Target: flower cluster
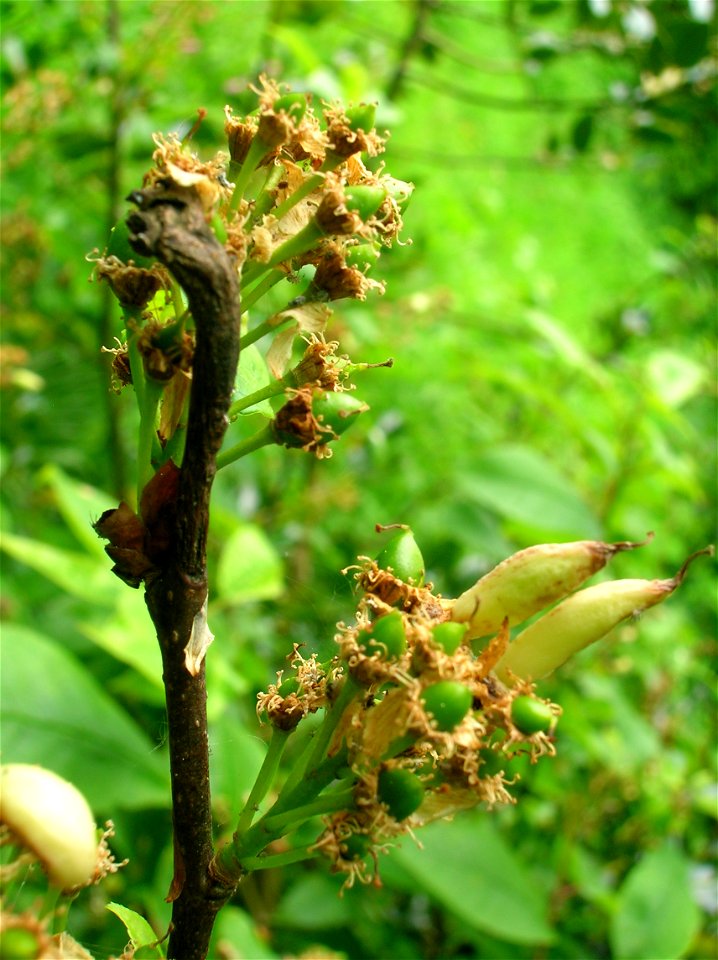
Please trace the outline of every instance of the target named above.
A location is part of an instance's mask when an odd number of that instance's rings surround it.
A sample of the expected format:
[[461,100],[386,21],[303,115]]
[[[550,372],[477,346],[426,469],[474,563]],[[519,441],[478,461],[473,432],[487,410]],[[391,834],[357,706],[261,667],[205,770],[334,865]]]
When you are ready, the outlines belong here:
[[[617,553],[641,547],[642,543],[581,541],[533,546],[508,557],[456,600],[444,598],[424,581],[424,562],[410,529],[402,527],[375,560],[363,558],[350,569],[361,592],[353,622],[338,624],[336,656],[322,664],[315,656],[305,658],[296,645],[290,660],[290,672],[257,696],[258,716],[274,728],[263,775],[259,777],[232,841],[217,855],[217,871],[243,872],[273,863],[272,844],[308,821],[323,817],[318,837],[306,847],[278,855],[283,861],[324,854],[349,885],[376,877],[377,854],[388,842],[429,822],[481,804],[488,806],[514,802],[515,760],[521,757],[530,764],[555,753],[554,733],[561,709],[536,694],[533,682],[562,664],[569,656],[608,633],[616,624],[667,598],[679,586],[693,557],[669,580],[610,580],[582,590],[576,590]],[[310,715],[320,713],[321,720],[269,810],[253,824],[260,803],[268,793],[285,743]],[[509,628],[548,607],[549,611],[512,639]]]
[[[383,283],[368,276],[382,249],[396,241],[413,187],[367,165],[384,150],[384,141],[374,128],[375,106],[326,104],[315,114],[308,95],[292,92],[263,76],[254,92],[258,108],[246,117],[236,117],[230,107],[225,107],[227,148],[207,160],[199,157],[175,134],[154,136],[153,166],[144,176],[143,191],[158,189],[189,190],[199,198],[207,223],[236,266],[240,282],[242,316],[241,361],[230,417],[234,424],[218,463],[222,467],[267,443],[295,447],[325,458],[331,454],[330,444],[341,434],[330,406],[338,406],[342,428],[367,407],[356,400],[326,400],[350,389],[349,375],[374,364],[353,364],[335,353],[337,344],[323,342],[332,300],[363,300],[372,289],[383,293]],[[167,269],[140,249],[124,218],[114,228],[106,251],[95,259],[95,276],[109,284],[125,317],[123,336],[112,350],[115,389],[133,385],[142,419],[137,500],[154,473],[169,461],[182,464],[194,351],[194,321],[182,290]],[[244,435],[245,414],[270,420],[251,436]],[[306,343],[305,356],[296,362],[296,342]],[[264,338],[266,346],[260,353],[254,344]]]
[[499,682],[492,672],[508,644],[508,625],[478,654],[466,643],[467,625],[451,620],[452,601],[445,600],[423,581],[423,562],[410,530],[402,528],[376,560],[364,558],[352,570],[361,593],[353,623],[338,625],[337,655],[325,664],[294,649],[290,672],[258,696],[258,717],[274,726],[273,743],[285,741],[307,716],[323,710],[323,722],[271,809],[255,825],[235,834],[234,842],[220,857],[228,868],[232,859],[245,870],[255,865],[254,854],[302,818],[324,813],[324,827],[305,855],[321,853],[329,857],[334,869],[346,875],[346,883],[371,881],[367,858],[373,859],[386,842],[432,820],[475,805],[513,802],[509,766],[516,755],[526,755],[531,763],[554,752],[552,734],[560,708],[536,697],[531,683],[523,680],[510,687]]

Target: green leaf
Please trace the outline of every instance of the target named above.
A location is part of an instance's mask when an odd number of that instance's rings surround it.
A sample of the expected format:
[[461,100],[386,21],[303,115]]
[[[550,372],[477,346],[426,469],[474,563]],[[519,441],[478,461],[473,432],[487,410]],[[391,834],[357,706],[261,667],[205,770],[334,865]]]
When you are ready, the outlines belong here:
[[706,372],[702,366],[683,354],[667,349],[662,349],[652,352],[647,364],[648,377],[655,391],[668,406],[678,408],[691,399],[700,391],[706,380]]
[[[135,911],[118,903],[111,902],[106,905],[106,909],[116,915],[124,924],[133,948],[138,949],[155,944],[158,938],[147,920]],[[164,953],[159,946],[154,947],[150,956],[163,957]]]
[[[242,349],[235,382],[234,402],[263,388],[269,384],[272,379],[263,356],[255,344],[251,344]],[[254,414],[259,413],[269,418],[275,415],[269,400],[263,400],[241,411],[242,415]]]
[[273,951],[261,937],[252,919],[246,912],[235,906],[229,906],[222,909],[218,917],[213,934],[210,956],[219,956],[217,946],[220,942],[224,948],[224,955],[229,956],[228,949],[232,950],[231,956],[250,958],[254,960],[277,960],[279,955]]
[[589,376],[600,386],[605,388],[609,386],[609,380],[604,370],[583,347],[556,319],[540,310],[531,308],[524,311],[522,316],[528,327],[551,347],[556,356],[567,366],[579,370],[582,376]]
[[40,481],[50,487],[57,507],[66,523],[78,540],[90,553],[106,559],[103,540],[99,538],[92,525],[104,511],[117,506],[117,499],[89,485],[72,479],[55,464],[47,464],[40,473]]
[[594,118],[593,114],[587,113],[577,120],[572,129],[571,135],[573,145],[577,152],[582,153],[587,150],[593,133],[594,123]]
[[600,536],[600,525],[597,518],[572,487],[548,460],[530,448],[518,445],[498,446],[483,454],[476,474],[460,479],[463,495],[484,506],[492,509],[508,519],[559,533],[587,538]]
[[284,585],[282,561],[272,544],[261,529],[254,524],[246,523],[238,527],[227,540],[219,560],[216,583],[219,596],[223,602],[235,604],[258,600],[275,598],[281,594]]
[[690,881],[690,863],[678,848],[668,842],[662,846],[646,854],[629,873],[620,890],[618,908],[612,919],[610,939],[615,960],[677,960],[688,951],[700,928],[700,911],[692,895]]
[[[239,713],[235,706],[231,706],[219,716],[210,719],[211,781],[211,793],[213,805],[220,820],[240,810],[252,787],[266,753],[266,747],[257,734],[256,728],[247,726],[246,721]],[[218,665],[214,661],[209,670],[216,671]]]
[[451,912],[471,928],[505,939],[512,943],[545,944],[553,941],[554,935],[547,921],[548,897],[529,870],[511,851],[488,814],[465,814],[452,823],[441,822],[425,828],[421,833],[422,851],[412,844],[407,844],[390,855],[412,876],[416,892],[422,892]]
[[36,763],[53,770],[73,783],[84,793],[93,809],[110,812],[114,809],[139,809],[150,806],[165,807],[169,800],[169,779],[163,759],[146,736],[106,693],[81,664],[62,647],[45,636],[17,624],[5,623],[3,627],[3,668],[0,680],[3,761]]
[[137,591],[120,589],[117,595],[115,608],[111,614],[91,622],[87,621],[78,625],[81,633],[119,661],[128,665],[148,679],[159,691],[163,691],[161,653],[142,593]]
[[336,880],[326,874],[313,872],[303,875],[287,890],[277,906],[273,919],[277,925],[299,930],[317,930],[346,927],[352,924],[352,908],[348,901],[338,896],[340,887]]
[[119,584],[111,571],[108,561],[103,563],[101,559],[59,548],[40,541],[3,532],[0,547],[9,555],[28,566],[70,594],[94,605],[112,605],[118,594]]

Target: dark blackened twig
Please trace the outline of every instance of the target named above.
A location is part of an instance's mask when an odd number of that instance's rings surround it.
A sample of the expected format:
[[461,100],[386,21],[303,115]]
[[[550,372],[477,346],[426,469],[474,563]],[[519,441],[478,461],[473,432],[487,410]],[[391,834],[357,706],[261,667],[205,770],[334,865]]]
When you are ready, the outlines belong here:
[[184,651],[207,596],[206,547],[211,489],[216,471],[216,456],[224,436],[238,360],[240,308],[236,266],[209,228],[199,199],[191,189],[160,185],[131,194],[140,209],[128,218],[131,241],[137,252],[155,256],[169,269],[185,291],[195,324],[196,336],[186,447],[179,477],[170,544],[160,571],[146,582],[146,600],[161,646],[168,722],[172,791],[175,858],[174,876],[168,898],[174,902],[168,956],[177,960],[205,960],[216,914],[234,890],[210,878],[207,869],[213,855],[204,661],[194,676],[186,668]]

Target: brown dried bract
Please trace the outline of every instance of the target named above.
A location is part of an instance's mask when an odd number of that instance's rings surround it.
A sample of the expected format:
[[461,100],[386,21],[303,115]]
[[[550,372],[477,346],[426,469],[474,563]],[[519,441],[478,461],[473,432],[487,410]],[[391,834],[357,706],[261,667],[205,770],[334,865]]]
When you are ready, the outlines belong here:
[[93,526],[99,536],[110,541],[104,549],[114,562],[113,573],[133,588],[138,588],[141,582],[152,577],[164,562],[171,547],[175,505],[180,470],[169,460],[154,476],[144,489],[141,500],[141,518],[123,500],[117,508],[105,511]]

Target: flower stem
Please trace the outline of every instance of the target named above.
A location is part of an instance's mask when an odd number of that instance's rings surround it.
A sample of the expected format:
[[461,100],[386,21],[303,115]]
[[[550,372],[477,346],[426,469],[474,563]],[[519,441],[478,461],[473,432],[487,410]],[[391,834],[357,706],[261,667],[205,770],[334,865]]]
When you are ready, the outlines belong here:
[[216,463],[218,470],[266,445],[276,443],[276,439],[272,427],[271,423],[265,426],[252,436],[244,440],[222,452],[217,456]]
[[296,321],[291,317],[279,324],[273,323],[271,318],[262,322],[250,330],[240,338],[240,347],[243,349],[252,343],[260,339],[264,336],[277,331]]
[[247,857],[242,860],[242,866],[247,872],[264,869],[279,867],[306,860],[315,858],[319,853],[315,850],[311,850],[312,845],[308,845],[301,847],[289,850],[283,853],[270,855],[266,856],[262,855],[251,857]]
[[262,822],[263,829],[273,834],[281,835],[287,832],[287,828],[295,823],[300,823],[315,816],[331,813],[354,807],[353,786],[330,793],[302,806],[293,807],[287,811],[265,818]]
[[274,727],[268,748],[262,765],[237,824],[237,833],[242,834],[250,827],[253,818],[259,806],[274,782],[284,750],[286,746],[290,732]]
[[259,389],[236,400],[230,407],[228,413],[230,420],[234,420],[240,412],[262,401],[278,395],[284,392],[288,384],[286,377],[274,381]]
[[256,136],[252,142],[241,166],[237,172],[233,173],[235,185],[230,204],[230,210],[235,212],[238,208],[241,200],[251,177],[257,165],[268,148],[264,142]]
[[299,188],[282,202],[282,203],[272,210],[272,214],[279,220],[303,199],[315,190],[319,188],[323,182],[324,178],[321,173],[333,170],[343,162],[344,158],[331,153],[328,153],[319,173],[309,177]]
[[138,436],[138,486],[137,490],[138,504],[140,503],[143,490],[154,474],[153,462],[153,447],[156,437],[158,405],[164,389],[164,384],[146,377],[143,391],[144,395],[140,410],[140,420]]
[[272,270],[269,274],[260,281],[250,292],[243,295],[242,304],[243,311],[247,311],[263,296],[274,286],[286,276],[281,270]]
[[305,754],[299,758],[283,787],[270,814],[279,813],[290,806],[304,803],[319,791],[316,787],[317,782],[324,778],[319,772],[325,770],[327,764],[337,762],[337,770],[344,760],[342,751],[335,757],[329,758],[322,764],[332,737],[344,712],[362,688],[351,676],[347,677],[338,698],[325,715],[324,721],[308,745]]

